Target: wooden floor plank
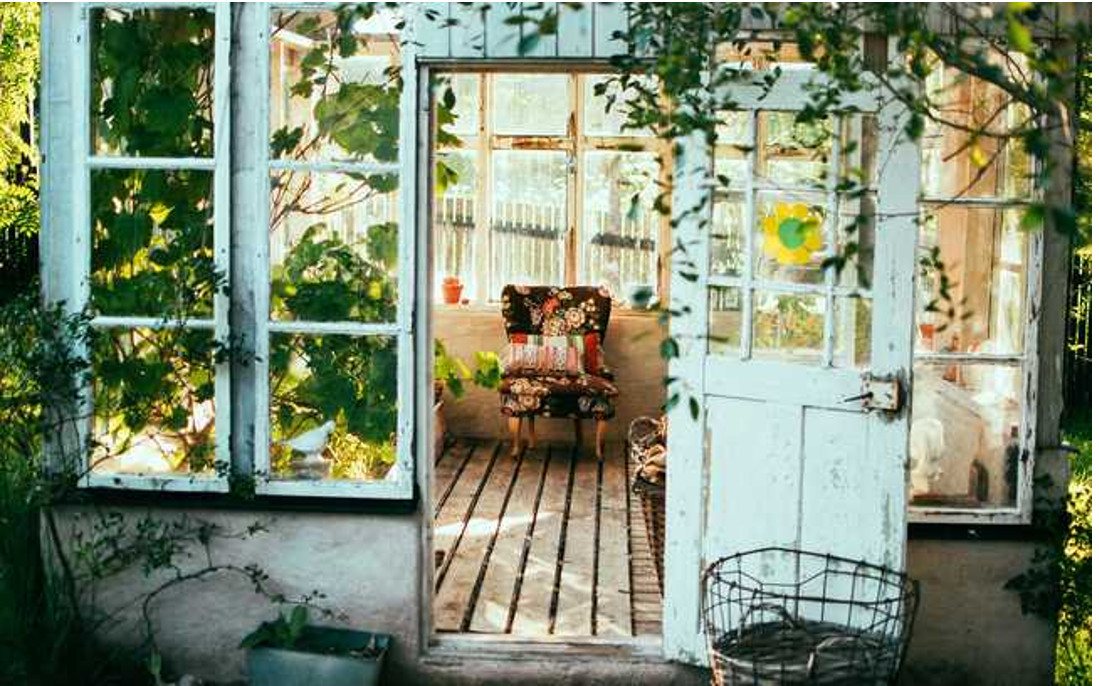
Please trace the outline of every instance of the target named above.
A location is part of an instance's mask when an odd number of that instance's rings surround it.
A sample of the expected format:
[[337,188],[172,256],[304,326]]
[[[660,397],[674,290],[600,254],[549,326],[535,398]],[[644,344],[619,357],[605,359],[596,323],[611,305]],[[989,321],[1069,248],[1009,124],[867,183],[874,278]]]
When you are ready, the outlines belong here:
[[468,442],[452,440],[446,448],[440,460],[435,467],[433,488],[435,515],[437,518],[443,506],[452,493],[455,485],[473,453],[476,445]]
[[581,454],[575,462],[575,472],[568,518],[566,543],[560,579],[556,617],[553,633],[559,636],[592,636],[592,620],[593,572],[595,561],[595,513],[597,481],[597,462],[592,455]]
[[[621,444],[607,446],[608,459],[600,476],[598,464],[585,450],[575,455],[576,472],[572,474],[573,447],[551,446],[526,454],[520,462],[509,457],[507,446],[471,439],[459,439],[447,446],[434,474],[434,496],[437,514],[434,533],[435,549],[443,552],[443,564],[437,569],[436,630],[447,631],[467,630],[479,633],[506,634],[511,614],[511,634],[524,637],[593,635],[612,638],[630,635],[658,635],[661,631],[662,600],[656,580],[639,499],[629,489],[630,474]],[[597,504],[596,489],[602,487]]]
[[595,633],[599,636],[629,636],[632,632],[630,592],[630,580],[625,468],[620,451],[608,449],[603,465],[599,523],[598,569],[596,595]]
[[479,591],[478,584],[483,563],[494,539],[501,509],[504,504],[514,472],[518,465],[517,458],[511,457],[510,452],[497,446],[496,457],[484,487],[479,494],[448,571],[436,595],[435,602],[436,627],[442,631],[464,631],[463,620],[470,617],[473,604]]
[[569,476],[570,460],[568,450],[554,446],[547,453],[548,465],[525,570],[523,583],[520,592],[512,625],[512,633],[521,636],[542,636],[548,634],[551,600],[555,575],[558,563],[558,552],[560,529],[562,524]]
[[472,454],[457,480],[449,497],[437,516],[433,530],[433,545],[436,555],[442,555],[442,562],[436,568],[436,590],[438,590],[449,569],[457,545],[465,530],[468,520],[471,516],[476,494],[483,488],[488,475],[488,469],[493,458],[495,444],[482,443],[474,446]]
[[522,570],[521,565],[525,542],[535,514],[536,499],[540,489],[546,457],[545,448],[524,453],[516,483],[512,489],[496,538],[474,610],[469,631],[484,633],[506,633],[511,616],[513,595],[517,581],[521,579]]

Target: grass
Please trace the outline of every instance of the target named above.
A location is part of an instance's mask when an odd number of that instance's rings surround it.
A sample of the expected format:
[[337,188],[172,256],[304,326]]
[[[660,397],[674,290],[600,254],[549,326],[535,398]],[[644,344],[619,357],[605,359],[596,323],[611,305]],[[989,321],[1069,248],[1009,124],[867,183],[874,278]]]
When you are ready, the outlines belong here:
[[1062,604],[1058,624],[1058,640],[1056,660],[1056,685],[1061,686],[1091,685],[1092,641],[1091,565],[1092,441],[1090,408],[1070,413],[1064,423],[1063,434],[1065,441],[1077,450],[1071,456],[1072,478],[1068,494],[1069,528],[1063,552],[1061,591]]

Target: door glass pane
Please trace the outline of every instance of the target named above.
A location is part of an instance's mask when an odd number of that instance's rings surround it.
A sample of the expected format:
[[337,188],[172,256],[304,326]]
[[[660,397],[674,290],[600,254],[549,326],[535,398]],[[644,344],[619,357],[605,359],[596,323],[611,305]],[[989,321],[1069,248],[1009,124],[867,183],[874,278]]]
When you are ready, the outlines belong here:
[[708,350],[710,354],[737,356],[741,355],[741,327],[743,316],[743,296],[740,288],[711,288],[709,292],[709,327]]
[[146,9],[109,8],[91,10],[91,151],[97,154],[130,156],[209,157],[213,155],[213,92],[214,12],[207,9],[152,8]]
[[[628,103],[632,98],[639,97],[634,87],[625,92],[622,91],[619,76],[584,76],[584,134],[592,136],[653,136],[650,128],[630,128],[625,126],[630,110]],[[658,92],[654,81],[645,77],[631,77],[631,83],[637,79],[645,93]],[[614,98],[614,105],[607,111],[609,96]],[[595,94],[598,88],[604,89],[602,94]]]
[[272,319],[323,322],[349,321],[374,323],[395,321],[397,301],[398,204],[396,175],[374,175],[284,172],[272,177],[272,227],[270,238],[271,315]]
[[778,293],[757,291],[754,296],[753,316],[752,357],[759,359],[770,359],[788,362],[821,365],[823,357],[823,345],[826,314],[826,300],[823,296]]
[[652,204],[661,191],[658,184],[661,171],[659,156],[649,153],[592,151],[584,154],[584,210],[583,237],[579,257],[581,283],[606,286],[617,300],[638,305],[647,304],[657,296],[657,240],[662,217]]
[[563,74],[496,74],[491,76],[493,87],[492,104],[494,133],[508,135],[565,135],[569,116],[568,76]]
[[[918,285],[919,300],[917,313],[920,335],[917,349],[934,352],[948,352],[1019,354],[1023,353],[1023,336],[1026,320],[1026,283],[1028,267],[1028,236],[1020,227],[1023,210],[950,206],[931,211],[925,216],[920,235],[921,264]],[[935,247],[942,265],[941,271],[932,264]],[[939,295],[945,277],[948,299]],[[928,312],[929,304],[937,311]]]
[[971,507],[1013,506],[1016,502],[1020,454],[1022,377],[1020,367],[991,364],[931,364],[918,362],[915,369],[910,447],[911,477],[911,501],[913,505]]
[[778,184],[819,187],[827,180],[832,149],[832,121],[827,118],[806,122],[796,122],[797,112],[768,112],[759,114],[760,138],[762,145],[761,158],[757,173],[765,181]]
[[743,243],[747,209],[743,194],[719,194],[714,200],[710,239],[710,268],[712,275],[739,276],[743,269]]
[[564,239],[566,228],[566,153],[555,151],[494,151],[492,155],[491,260],[492,266],[490,298],[496,298],[508,283],[535,285],[562,285],[564,278]]
[[149,328],[96,330],[92,343],[92,389],[94,401],[93,444],[91,462],[93,473],[162,475],[185,474],[213,476],[215,472],[215,343],[211,331],[179,328],[150,329]]
[[857,297],[837,297],[834,302],[834,333],[833,366],[848,368],[864,368],[870,365],[871,357],[872,327],[872,299]]
[[826,196],[822,194],[805,194],[762,192],[756,196],[756,275],[759,279],[808,284],[819,284],[823,282],[823,273],[820,267],[826,255],[826,244],[828,232],[826,212]]
[[214,268],[214,235],[211,188],[212,172],[190,170],[167,171],[110,169],[91,172],[92,260],[90,281],[92,306],[101,315],[203,318],[212,317],[214,295],[219,279]]
[[838,270],[835,283],[840,288],[848,291],[859,288],[869,292],[873,285],[874,258],[877,222],[876,211],[876,194],[868,192],[861,197],[841,197],[839,202],[840,212],[835,239],[838,243],[834,254],[844,257],[843,263]]
[[271,158],[396,162],[399,135],[400,59],[399,13],[365,4],[342,6],[334,10],[277,10],[272,12],[270,96]]
[[297,480],[330,479],[365,481],[384,479],[396,459],[397,401],[397,342],[393,337],[293,334],[273,334],[270,343],[271,478]]
[[[463,291],[463,297],[471,297],[468,288],[473,282],[473,244],[476,216],[476,152],[464,150],[448,150],[439,152],[436,158],[436,171],[437,177],[433,229],[433,249],[435,272],[435,284],[441,289],[444,279],[451,277],[458,278],[467,290]],[[440,174],[445,174],[447,179],[444,187],[439,181]]]

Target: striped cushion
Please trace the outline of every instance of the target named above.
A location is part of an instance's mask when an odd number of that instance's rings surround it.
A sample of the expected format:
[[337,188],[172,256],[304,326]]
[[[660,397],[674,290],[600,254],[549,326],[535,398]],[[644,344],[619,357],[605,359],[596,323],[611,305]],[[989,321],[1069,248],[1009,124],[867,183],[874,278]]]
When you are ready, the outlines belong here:
[[562,336],[547,336],[517,333],[509,337],[510,343],[504,355],[504,373],[511,375],[552,375],[577,376],[583,373],[599,374],[603,367],[602,349],[597,333]]

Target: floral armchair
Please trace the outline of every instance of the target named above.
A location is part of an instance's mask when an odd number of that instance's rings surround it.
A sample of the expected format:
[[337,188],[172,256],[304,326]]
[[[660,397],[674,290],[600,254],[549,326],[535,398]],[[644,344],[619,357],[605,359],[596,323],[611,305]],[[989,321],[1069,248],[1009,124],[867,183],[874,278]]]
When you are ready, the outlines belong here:
[[609,323],[612,301],[607,289],[592,287],[563,288],[507,285],[502,292],[502,308],[509,345],[504,364],[504,375],[500,388],[502,412],[508,419],[513,442],[513,454],[519,453],[522,418],[529,418],[529,445],[533,447],[535,442],[534,417],[573,418],[577,444],[581,442],[581,419],[596,420],[596,455],[602,458],[606,422],[614,416],[614,399],[618,394],[611,372],[603,363],[602,343]]

